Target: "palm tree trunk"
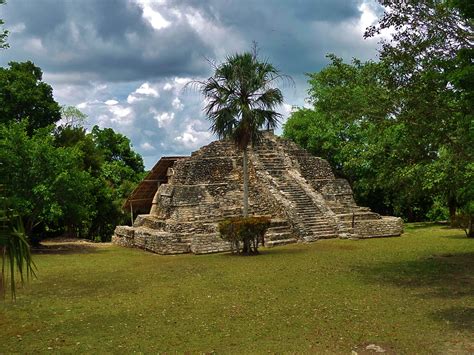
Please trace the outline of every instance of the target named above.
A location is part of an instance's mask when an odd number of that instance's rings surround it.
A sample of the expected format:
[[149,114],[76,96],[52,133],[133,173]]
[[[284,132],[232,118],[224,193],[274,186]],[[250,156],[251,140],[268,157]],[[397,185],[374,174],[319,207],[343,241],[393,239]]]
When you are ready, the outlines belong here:
[[243,151],[243,176],[244,188],[243,215],[244,217],[248,217],[248,207],[249,189],[248,182],[249,184],[248,169],[248,157],[247,146]]

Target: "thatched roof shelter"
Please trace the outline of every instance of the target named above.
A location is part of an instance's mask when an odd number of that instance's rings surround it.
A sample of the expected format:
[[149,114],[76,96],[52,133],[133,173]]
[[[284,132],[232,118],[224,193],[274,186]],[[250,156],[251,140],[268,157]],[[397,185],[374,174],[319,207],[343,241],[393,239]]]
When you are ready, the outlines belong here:
[[183,156],[178,156],[176,157],[162,157],[155,165],[147,175],[133,191],[125,202],[122,207],[125,210],[137,211],[137,210],[149,212],[152,205],[153,198],[159,186],[164,183],[168,183],[168,175],[167,177],[168,168],[172,167],[177,160],[187,158]]

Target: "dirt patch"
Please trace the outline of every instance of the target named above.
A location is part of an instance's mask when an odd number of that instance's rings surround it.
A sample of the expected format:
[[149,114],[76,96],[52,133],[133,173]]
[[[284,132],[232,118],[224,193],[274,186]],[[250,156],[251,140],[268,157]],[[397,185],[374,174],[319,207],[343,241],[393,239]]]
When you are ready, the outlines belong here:
[[351,354],[354,355],[363,355],[374,354],[378,353],[388,355],[394,355],[397,353],[396,352],[392,346],[388,344],[374,343],[367,342],[356,346],[353,348]]
[[89,253],[108,247],[112,245],[111,243],[94,243],[87,240],[81,239],[64,238],[60,239],[48,240],[42,242],[39,246],[32,248],[32,252],[36,254],[60,254],[83,253]]

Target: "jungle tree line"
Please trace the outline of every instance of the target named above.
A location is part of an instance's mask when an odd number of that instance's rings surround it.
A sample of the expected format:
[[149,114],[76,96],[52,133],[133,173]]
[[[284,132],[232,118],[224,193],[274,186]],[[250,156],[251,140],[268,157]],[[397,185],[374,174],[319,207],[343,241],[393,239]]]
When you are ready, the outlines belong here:
[[141,156],[133,151],[129,139],[109,128],[102,129],[96,126],[89,132],[82,126],[86,116],[74,107],[61,107],[53,98],[51,86],[42,81],[42,70],[29,61],[24,63],[10,62],[8,68],[0,68],[0,174],[3,186],[1,195],[9,201],[9,205],[23,218],[25,232],[33,242],[47,236],[64,235],[87,238],[103,241],[109,241],[116,225],[127,222],[125,214],[120,210],[123,202],[143,175],[144,167]]
[[386,10],[378,24],[367,29],[365,36],[372,37],[385,29],[392,28],[391,37],[381,43],[380,60],[363,62],[355,58],[350,64],[335,55],[329,55],[330,64],[318,73],[309,74],[309,102],[313,107],[296,109],[292,114],[284,128],[284,134],[312,152],[329,160],[339,176],[347,178],[352,184],[358,201],[382,213],[402,216],[409,221],[449,219],[455,224],[460,218],[473,237],[472,224],[474,209],[474,144],[473,87],[474,83],[473,20],[474,7],[470,1],[405,1],[379,0]]

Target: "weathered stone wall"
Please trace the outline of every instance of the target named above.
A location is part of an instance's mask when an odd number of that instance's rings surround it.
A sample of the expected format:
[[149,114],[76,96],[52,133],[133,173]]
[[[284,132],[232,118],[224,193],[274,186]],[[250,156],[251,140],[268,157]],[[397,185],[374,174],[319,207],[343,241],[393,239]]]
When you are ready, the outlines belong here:
[[125,247],[134,247],[134,229],[133,227],[123,226],[117,226],[115,229],[114,234],[112,238],[112,243]]
[[213,234],[196,234],[193,238],[191,243],[190,250],[195,254],[203,254],[221,252],[230,251],[231,247],[230,243],[222,240],[217,232]]
[[362,220],[356,221],[355,226],[355,234],[360,238],[386,237],[397,236],[401,235],[403,232],[403,221],[401,218],[393,217],[384,217],[377,220]]
[[353,195],[352,190],[347,180],[343,179],[335,179],[327,182],[321,189],[321,191],[325,199],[329,201],[336,201],[344,205],[352,206],[356,205]]

